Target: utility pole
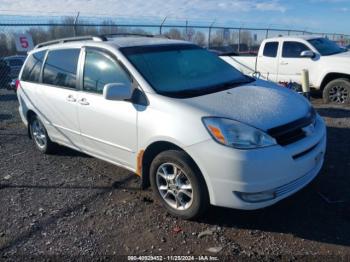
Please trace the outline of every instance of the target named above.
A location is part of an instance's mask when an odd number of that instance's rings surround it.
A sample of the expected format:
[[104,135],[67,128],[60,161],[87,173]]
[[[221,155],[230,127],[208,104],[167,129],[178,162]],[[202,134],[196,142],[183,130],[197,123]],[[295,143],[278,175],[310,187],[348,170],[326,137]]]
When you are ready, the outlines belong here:
[[211,31],[213,26],[216,21],[216,20],[215,18],[209,27],[208,42],[208,49],[210,49],[211,37]]
[[239,28],[238,35],[238,53],[240,53],[241,39],[241,28]]
[[79,11],[77,14],[77,15],[74,20],[74,36],[77,36],[77,26],[78,20],[80,13]]
[[160,26],[160,29],[159,34],[162,35],[162,28],[167,18],[167,17],[166,15],[162,22]]

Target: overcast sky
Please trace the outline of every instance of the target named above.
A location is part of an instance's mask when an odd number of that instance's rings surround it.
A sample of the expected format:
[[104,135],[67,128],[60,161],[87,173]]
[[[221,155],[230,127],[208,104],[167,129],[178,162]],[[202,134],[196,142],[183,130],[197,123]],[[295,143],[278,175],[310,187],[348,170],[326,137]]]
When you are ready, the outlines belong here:
[[306,30],[325,32],[323,31],[346,33],[350,34],[350,0],[292,0],[288,1],[284,0],[237,0],[48,0],[0,0],[0,14],[21,14],[28,13],[38,15],[70,14],[80,11],[82,15],[97,15],[120,16],[130,17],[130,20],[137,19],[139,20],[148,17],[154,17],[159,19],[166,16],[181,19],[188,19],[192,21],[211,21],[216,19],[217,23],[224,24],[250,26],[254,27],[258,26],[287,27],[295,29],[308,29]]

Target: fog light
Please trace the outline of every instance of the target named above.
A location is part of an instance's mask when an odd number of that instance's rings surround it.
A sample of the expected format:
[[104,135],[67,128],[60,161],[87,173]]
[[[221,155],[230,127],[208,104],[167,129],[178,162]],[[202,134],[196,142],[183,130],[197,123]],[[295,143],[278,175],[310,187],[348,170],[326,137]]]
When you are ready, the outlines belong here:
[[234,192],[239,198],[246,202],[254,203],[266,201],[274,199],[276,196],[274,191],[266,191],[264,192],[252,193]]

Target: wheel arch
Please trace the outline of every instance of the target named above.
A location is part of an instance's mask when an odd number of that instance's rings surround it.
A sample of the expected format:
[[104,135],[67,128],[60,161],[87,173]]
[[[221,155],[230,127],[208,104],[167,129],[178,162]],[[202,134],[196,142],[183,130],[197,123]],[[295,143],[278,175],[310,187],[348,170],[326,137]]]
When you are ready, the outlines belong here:
[[31,133],[30,130],[30,124],[32,117],[37,115],[33,110],[29,109],[26,114],[26,119],[28,123],[27,128],[27,133],[29,138],[32,139]]
[[150,175],[149,171],[151,163],[156,156],[162,152],[169,150],[178,150],[183,152],[187,154],[191,160],[195,168],[199,173],[205,184],[205,186],[210,198],[210,193],[206,179],[203,173],[198,165],[190,154],[185,150],[181,147],[172,142],[166,141],[156,141],[147,146],[145,150],[140,151],[138,157],[138,169],[137,173],[141,176],[142,182],[142,186],[144,189],[150,186]]
[[327,84],[334,80],[339,79],[346,79],[350,80],[350,74],[341,73],[337,73],[333,72],[334,73],[330,73],[326,74],[321,83],[320,90],[324,90]]

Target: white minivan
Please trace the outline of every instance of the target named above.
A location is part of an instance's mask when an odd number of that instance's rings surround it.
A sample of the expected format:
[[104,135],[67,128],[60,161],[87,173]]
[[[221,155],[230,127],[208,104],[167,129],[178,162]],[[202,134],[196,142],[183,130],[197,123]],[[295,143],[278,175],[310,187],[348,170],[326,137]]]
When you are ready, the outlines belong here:
[[264,81],[245,76],[213,53],[188,42],[152,37],[130,36],[119,36],[114,38],[98,37],[86,37],[57,40],[41,44],[29,53],[17,84],[20,114],[36,147],[43,153],[53,152],[56,143],[69,147],[130,170],[140,176],[144,187],[151,185],[157,198],[171,214],[187,219],[192,219],[202,214],[210,204],[217,206],[249,210],[262,208],[273,204],[301,189],[314,179],[322,167],[326,146],[326,130],[324,122],[305,98],[294,92]]

